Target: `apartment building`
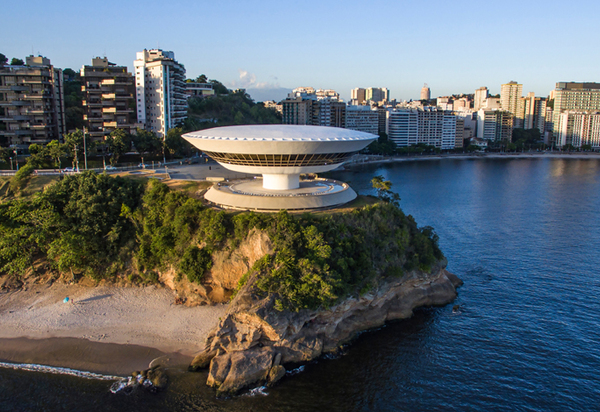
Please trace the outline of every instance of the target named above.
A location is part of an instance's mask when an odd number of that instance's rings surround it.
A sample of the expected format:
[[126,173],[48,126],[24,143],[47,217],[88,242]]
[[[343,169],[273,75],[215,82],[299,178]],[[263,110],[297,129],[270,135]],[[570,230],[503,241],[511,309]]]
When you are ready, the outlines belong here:
[[361,106],[353,105],[346,106],[346,123],[345,127],[349,129],[370,133],[377,135],[379,131],[379,114],[376,108],[372,108],[369,106],[359,105]]
[[64,95],[62,70],[53,67],[49,59],[41,56],[27,56],[25,65],[19,66],[6,66],[0,67],[0,145],[24,149],[33,143],[46,144],[53,140],[61,140],[66,130],[65,125]]
[[184,83],[185,91],[187,98],[194,97],[198,97],[213,96],[215,93],[212,83],[203,83],[187,82]]
[[573,139],[571,123],[568,122],[569,116],[562,116],[566,112],[592,112],[600,110],[600,83],[580,82],[558,82],[554,91],[550,94],[554,96],[554,107],[552,113],[552,126],[553,134],[552,141],[559,147],[565,144],[572,144]]
[[513,116],[513,128],[522,128],[523,126],[524,109],[522,97],[522,90],[523,86],[514,81],[512,81],[506,84],[502,84],[500,96],[502,110],[510,112]]
[[302,87],[294,89],[281,103],[282,107],[282,120],[284,124],[313,125],[339,127],[345,127],[346,121],[346,104],[339,99],[339,94],[333,90],[315,89],[311,87]]
[[108,61],[106,57],[102,58],[97,57],[92,59],[91,66],[85,65],[80,69],[84,114],[84,121],[89,135],[93,141],[102,142],[108,134],[116,129],[123,129],[130,133],[134,132],[137,126],[137,122],[135,98],[135,80],[133,74],[127,72],[127,67],[117,65]]
[[366,100],[365,95],[366,92],[364,88],[355,88],[351,90],[351,100],[350,104],[353,105],[364,105],[366,104]]
[[523,98],[524,102],[523,105],[524,109],[523,128],[526,129],[530,129],[537,128],[543,136],[545,130],[545,125],[546,121],[545,117],[546,113],[546,105],[547,103],[545,98],[535,97],[535,93],[529,92],[526,97]]
[[163,138],[169,129],[176,127],[187,118],[187,97],[185,91],[185,67],[176,61],[172,51],[164,51],[159,49],[147,50],[136,53],[136,59],[134,63],[136,84],[137,116],[140,123],[144,124],[145,129],[153,132]]
[[367,102],[384,103],[389,101],[389,90],[386,88],[365,88],[365,99]]
[[484,101],[488,98],[489,94],[489,91],[487,87],[480,87],[479,89],[475,90],[474,96],[473,107],[473,111],[477,111],[483,107]]
[[420,100],[430,100],[431,96],[431,92],[430,89],[427,84],[424,84],[424,85],[421,90],[420,95]]
[[405,147],[421,143],[429,145],[445,150],[454,148],[456,144],[457,121],[457,117],[450,112],[441,110],[435,107],[428,107],[413,109],[392,109],[387,112],[387,129],[388,138],[393,141],[398,147]]
[[557,127],[555,129],[555,141],[558,146],[563,146],[569,144],[575,147],[581,147],[585,145],[590,145],[594,148],[600,148],[600,111],[564,111],[558,117]]
[[503,141],[511,142],[512,138],[513,122],[513,114],[507,111],[496,109],[480,109],[477,113],[477,132],[476,137],[487,140],[496,141],[505,140]]

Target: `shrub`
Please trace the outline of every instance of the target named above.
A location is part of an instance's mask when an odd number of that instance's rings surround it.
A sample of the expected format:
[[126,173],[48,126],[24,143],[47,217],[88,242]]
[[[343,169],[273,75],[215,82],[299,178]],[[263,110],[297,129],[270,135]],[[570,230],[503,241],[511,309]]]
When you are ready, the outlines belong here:
[[191,246],[186,249],[180,263],[180,269],[187,277],[190,282],[200,283],[206,270],[210,269],[212,266],[212,259],[211,252],[205,248],[201,249],[196,246]]

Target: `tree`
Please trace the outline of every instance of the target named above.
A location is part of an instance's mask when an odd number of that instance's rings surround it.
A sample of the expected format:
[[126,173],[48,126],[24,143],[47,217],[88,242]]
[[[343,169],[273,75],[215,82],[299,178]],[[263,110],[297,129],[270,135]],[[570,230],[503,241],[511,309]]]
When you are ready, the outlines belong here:
[[208,81],[206,75],[202,74],[196,78],[195,81],[197,83],[207,83]]
[[31,165],[34,168],[38,168],[42,167],[46,155],[46,151],[45,147],[35,143],[33,143],[28,147],[30,156],[27,160],[27,164]]
[[47,156],[51,157],[54,161],[55,168],[61,169],[61,158],[67,156],[67,148],[66,144],[62,144],[57,141],[59,140],[53,140],[47,144],[46,148],[47,152]]
[[24,61],[21,59],[15,58],[13,57],[11,61],[10,65],[24,65]]
[[74,157],[73,163],[73,167],[79,164],[79,160],[83,158],[84,152],[83,148],[84,138],[84,134],[82,130],[76,128],[75,132],[69,133],[64,134],[64,139],[67,152]]
[[383,176],[379,175],[374,177],[371,181],[372,186],[377,192],[379,198],[385,202],[394,204],[395,206],[399,206],[400,198],[398,194],[391,191],[392,186],[392,182],[388,180],[384,180]]
[[137,134],[133,136],[132,140],[135,147],[137,151],[140,155],[142,163],[144,162],[144,155],[146,154],[157,153],[162,147],[162,142],[155,133],[142,129],[137,128]]
[[180,127],[176,127],[178,128],[169,129],[165,138],[164,143],[165,150],[170,156],[177,155],[186,156],[184,155],[189,155],[193,147],[185,140],[181,137],[183,133],[183,129]]
[[118,161],[121,155],[127,152],[131,145],[131,141],[132,139],[131,135],[122,129],[116,129],[106,136],[105,142],[110,156],[110,164],[115,165]]
[[0,53],[0,66],[3,66],[7,64],[8,60],[6,56],[4,54]]
[[217,95],[224,94],[229,94],[229,91],[222,83],[217,80],[212,79],[208,81],[213,85],[213,89]]

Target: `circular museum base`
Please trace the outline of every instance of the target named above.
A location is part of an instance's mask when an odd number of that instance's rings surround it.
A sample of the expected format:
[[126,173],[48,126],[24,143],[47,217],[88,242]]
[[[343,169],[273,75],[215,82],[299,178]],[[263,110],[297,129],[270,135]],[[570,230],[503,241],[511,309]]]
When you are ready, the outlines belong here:
[[263,180],[259,177],[250,179],[244,179],[221,182],[209,189],[205,195],[205,199],[221,207],[230,209],[263,211],[294,210],[303,210],[329,208],[345,204],[353,200],[357,197],[356,193],[345,183],[329,179],[300,180],[300,188],[288,190],[271,190],[263,188]]

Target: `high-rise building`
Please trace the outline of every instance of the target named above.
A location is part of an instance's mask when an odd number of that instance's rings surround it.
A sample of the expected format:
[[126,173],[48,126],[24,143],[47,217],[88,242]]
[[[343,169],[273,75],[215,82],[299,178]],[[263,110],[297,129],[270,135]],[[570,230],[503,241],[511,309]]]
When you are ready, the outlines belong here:
[[480,109],[477,113],[477,133],[476,137],[487,140],[498,141],[503,140],[508,142],[512,141],[513,120],[513,114],[507,111],[495,109]]
[[365,99],[367,102],[384,103],[389,101],[389,90],[386,88],[366,88],[365,91]]
[[341,127],[345,127],[346,104],[339,99],[339,94],[333,90],[314,89],[310,87],[295,88],[282,103],[282,120],[284,124],[312,125]]
[[511,113],[514,119],[513,124],[514,128],[523,128],[523,114],[524,110],[522,96],[522,84],[512,81],[502,85],[500,95],[502,109]]
[[378,129],[379,115],[377,109],[369,106],[361,105],[349,105],[346,109],[346,128],[373,134],[377,135],[379,131]]
[[554,106],[552,114],[552,125],[553,135],[552,140],[558,146],[562,146],[565,144],[572,144],[572,128],[568,126],[569,122],[565,123],[569,116],[563,118],[562,114],[567,111],[580,112],[600,111],[600,83],[557,82],[555,90],[552,93],[554,97]]
[[428,106],[423,108],[413,109],[395,109],[387,111],[387,126],[386,130],[389,138],[399,147],[405,147],[421,143],[433,146],[443,150],[448,149],[453,149],[456,144],[456,133],[457,117],[450,112],[446,111],[440,110],[435,107]]
[[25,148],[33,143],[44,144],[54,140],[60,140],[65,132],[65,120],[63,78],[62,70],[52,66],[50,60],[41,56],[27,56],[25,65],[0,66],[0,146],[7,146],[11,145],[20,148]]
[[145,129],[153,132],[164,138],[168,130],[175,127],[187,118],[187,97],[185,93],[185,67],[176,61],[172,51],[165,51],[158,49],[146,50],[138,52],[134,61],[136,84],[137,112],[138,121],[145,125]]
[[430,89],[426,83],[425,83],[421,90],[420,96],[420,100],[430,100],[431,96],[431,92]]
[[526,97],[523,98],[524,102],[524,110],[523,129],[530,129],[537,128],[543,136],[545,130],[546,98],[535,97],[535,93],[529,92]]
[[355,88],[351,90],[351,100],[350,104],[353,105],[362,105],[366,104],[365,93],[366,92],[364,88]]
[[483,107],[484,102],[488,97],[489,95],[489,91],[487,87],[481,87],[475,91],[474,95],[473,110],[477,111]]
[[110,63],[107,58],[96,57],[92,59],[92,66],[82,66],[80,73],[82,84],[83,107],[85,111],[84,121],[92,141],[103,141],[105,135],[118,128],[123,129],[132,134],[137,126],[137,122],[135,98],[135,80],[133,75],[127,71],[126,67]]
[[556,145],[561,146],[569,144],[575,147],[581,147],[584,145],[589,145],[596,149],[600,147],[600,112],[596,111],[564,111],[558,117],[558,126],[555,130]]

